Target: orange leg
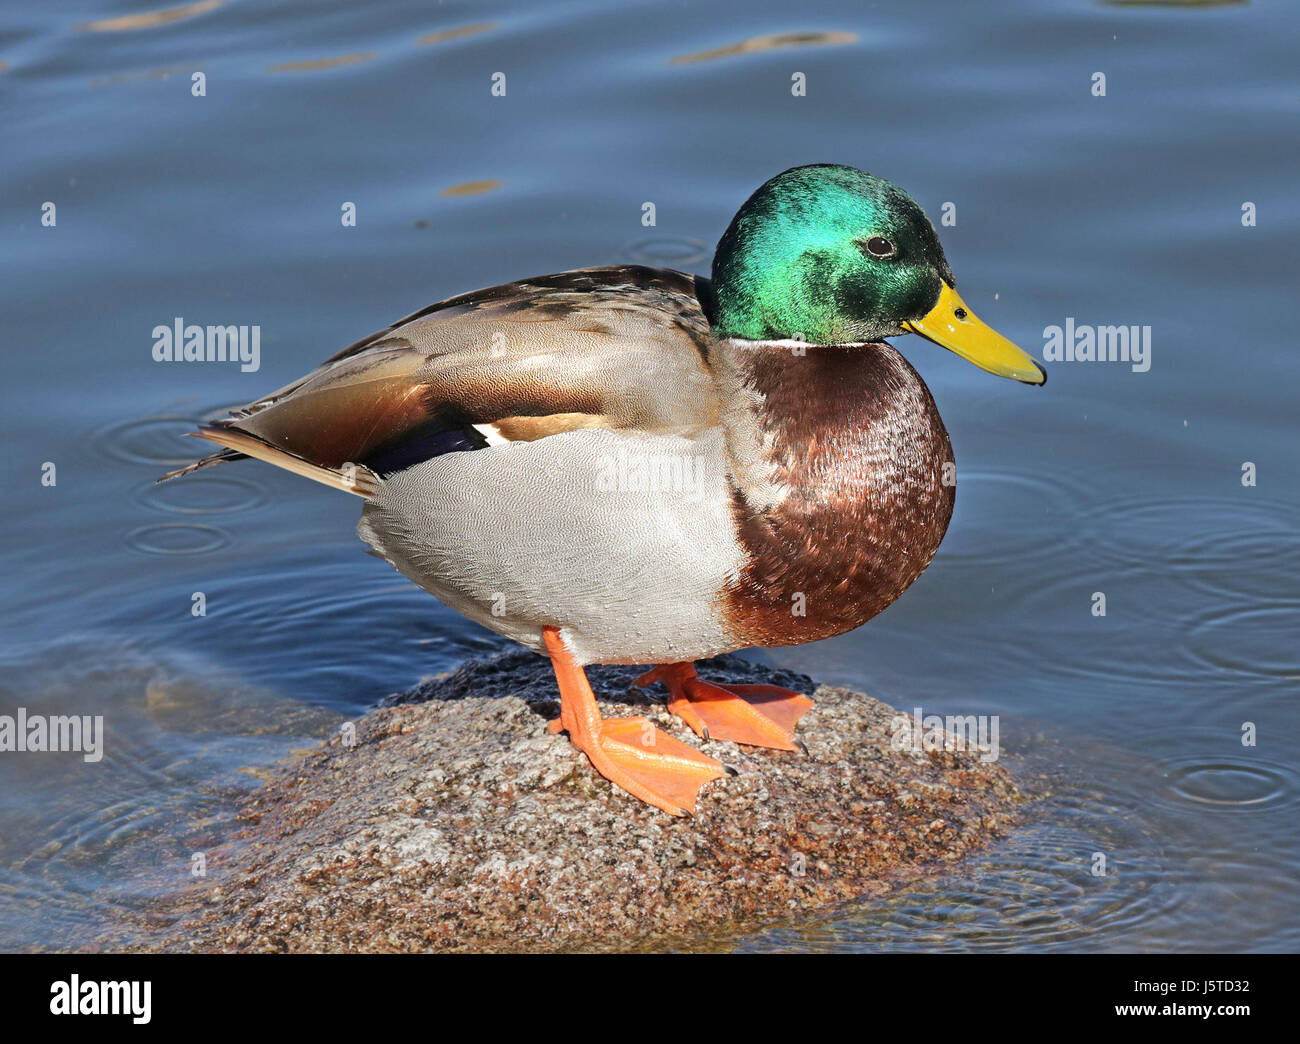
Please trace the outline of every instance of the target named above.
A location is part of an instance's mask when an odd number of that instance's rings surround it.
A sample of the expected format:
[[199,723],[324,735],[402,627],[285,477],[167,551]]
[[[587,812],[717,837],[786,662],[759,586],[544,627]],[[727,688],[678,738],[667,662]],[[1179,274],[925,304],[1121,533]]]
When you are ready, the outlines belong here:
[[546,627],[543,631],[544,642],[552,661],[561,695],[561,717],[547,726],[552,733],[567,731],[572,743],[586,754],[596,772],[634,796],[674,816],[693,812],[700,787],[725,773],[724,765],[657,729],[644,717],[603,719],[584,672],[564,646],[556,628]]
[[658,666],[637,679],[637,685],[646,686],[662,680],[669,692],[669,711],[683,719],[701,738],[727,741],[791,751],[799,749],[793,740],[796,723],[815,704],[805,696],[777,686],[737,684],[723,686],[705,682],[697,677],[693,664],[684,662]]

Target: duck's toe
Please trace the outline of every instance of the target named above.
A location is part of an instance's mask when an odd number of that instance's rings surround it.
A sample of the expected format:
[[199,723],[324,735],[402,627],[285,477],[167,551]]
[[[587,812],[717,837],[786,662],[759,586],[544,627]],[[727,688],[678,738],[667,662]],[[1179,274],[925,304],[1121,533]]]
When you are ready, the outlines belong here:
[[800,718],[814,706],[813,701],[804,695],[777,686],[740,684],[720,685],[703,681],[697,677],[691,663],[661,665],[638,679],[638,684],[645,685],[661,680],[669,690],[668,708],[703,738],[792,751],[800,749],[794,738],[795,728]]

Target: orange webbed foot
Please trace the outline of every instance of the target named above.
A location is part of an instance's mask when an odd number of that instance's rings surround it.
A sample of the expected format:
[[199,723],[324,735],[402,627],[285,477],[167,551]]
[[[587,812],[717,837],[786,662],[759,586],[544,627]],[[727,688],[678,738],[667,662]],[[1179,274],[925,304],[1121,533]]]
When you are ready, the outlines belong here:
[[682,719],[703,738],[792,751],[800,749],[793,736],[798,720],[815,705],[807,696],[777,686],[746,684],[719,685],[699,680],[692,663],[675,663],[658,666],[637,679],[637,685],[646,686],[662,680],[669,692],[668,710]]
[[699,791],[703,785],[723,775],[726,770],[722,764],[663,732],[642,717],[604,719],[595,743],[571,738],[587,755],[595,769],[608,780],[637,797],[673,815],[693,813]]
[[586,754],[596,772],[634,796],[672,815],[693,814],[700,787],[727,772],[723,764],[661,731],[644,717],[602,719],[582,668],[573,661],[554,628],[544,628],[543,636],[554,666],[561,693],[561,718],[547,724],[550,733],[568,732],[571,742]]

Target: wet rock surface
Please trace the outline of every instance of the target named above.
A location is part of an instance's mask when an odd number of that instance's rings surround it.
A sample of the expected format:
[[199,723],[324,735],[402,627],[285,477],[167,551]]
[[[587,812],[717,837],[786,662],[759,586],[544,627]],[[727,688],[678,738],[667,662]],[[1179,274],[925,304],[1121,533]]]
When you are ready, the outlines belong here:
[[895,710],[869,697],[730,656],[697,664],[706,680],[778,684],[810,694],[817,703],[797,729],[808,753],[786,753],[700,740],[664,709],[662,688],[631,689],[636,667],[592,667],[588,674],[605,715],[643,714],[664,730],[737,770],[703,788],[694,818],[674,818],[643,804],[599,777],[566,737],[546,734],[545,723],[558,714],[558,698],[548,660],[523,650],[480,660],[393,697],[345,730],[257,792],[242,814],[242,830],[214,859],[207,884],[151,949],[229,951],[617,950],[679,945],[817,913],[845,900],[886,893],[921,876],[936,873],[1013,825],[1019,795],[1008,773],[971,751],[893,750]]

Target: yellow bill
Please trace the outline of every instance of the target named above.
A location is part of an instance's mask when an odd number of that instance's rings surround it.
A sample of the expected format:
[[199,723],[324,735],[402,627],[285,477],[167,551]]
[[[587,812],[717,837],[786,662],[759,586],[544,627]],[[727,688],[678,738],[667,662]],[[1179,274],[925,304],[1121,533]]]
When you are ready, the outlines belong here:
[[944,282],[937,304],[923,319],[902,322],[903,328],[920,335],[952,351],[991,374],[1041,386],[1047,380],[1046,371],[1032,356],[984,323],[970,311],[953,288]]

